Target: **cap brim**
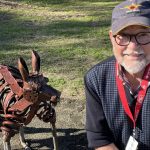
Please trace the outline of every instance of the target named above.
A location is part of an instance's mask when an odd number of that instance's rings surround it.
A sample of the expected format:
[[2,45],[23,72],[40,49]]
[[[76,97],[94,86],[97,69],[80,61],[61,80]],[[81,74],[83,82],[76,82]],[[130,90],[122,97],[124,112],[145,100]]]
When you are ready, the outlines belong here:
[[142,17],[137,17],[133,16],[135,17],[123,18],[118,20],[113,23],[111,27],[112,33],[114,35],[115,35],[122,30],[129,26],[135,25],[139,25],[145,27],[150,28],[150,18]]

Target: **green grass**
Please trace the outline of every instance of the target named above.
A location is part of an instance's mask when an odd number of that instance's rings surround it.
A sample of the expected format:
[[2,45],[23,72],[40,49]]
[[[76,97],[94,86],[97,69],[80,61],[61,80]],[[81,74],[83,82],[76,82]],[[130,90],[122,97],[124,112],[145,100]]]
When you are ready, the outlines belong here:
[[12,1],[6,1],[0,2],[0,63],[18,66],[17,65],[17,61],[18,57],[23,56],[30,67],[31,49],[37,50],[41,58],[41,65],[42,71],[49,79],[49,83],[56,88],[62,91],[62,97],[75,97],[78,99],[84,99],[83,76],[90,67],[111,55],[112,55],[111,46],[108,35],[111,19],[111,12],[113,8],[119,1],[99,0],[29,0],[20,0]]

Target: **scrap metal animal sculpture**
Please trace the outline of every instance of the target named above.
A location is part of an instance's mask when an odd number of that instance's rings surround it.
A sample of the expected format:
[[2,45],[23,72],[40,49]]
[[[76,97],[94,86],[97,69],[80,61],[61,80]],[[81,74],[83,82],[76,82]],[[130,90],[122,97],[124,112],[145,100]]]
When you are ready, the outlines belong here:
[[40,58],[36,51],[32,51],[32,73],[29,73],[28,68],[23,58],[18,59],[18,69],[14,67],[10,66],[0,65],[0,130],[2,131],[4,150],[11,150],[11,146],[10,141],[15,134],[19,132],[20,134],[20,140],[22,145],[26,150],[30,150],[29,146],[25,141],[23,129],[23,125],[26,125],[30,123],[35,115],[41,120],[45,122],[50,122],[52,129],[54,149],[58,150],[58,146],[57,139],[55,123],[56,121],[56,115],[54,107],[57,103],[60,97],[60,92],[48,85],[45,77],[40,72]]

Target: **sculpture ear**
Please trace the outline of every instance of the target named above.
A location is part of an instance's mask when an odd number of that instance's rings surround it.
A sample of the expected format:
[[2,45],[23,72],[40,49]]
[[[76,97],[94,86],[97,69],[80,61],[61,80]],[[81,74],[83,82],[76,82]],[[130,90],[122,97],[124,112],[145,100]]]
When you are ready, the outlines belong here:
[[37,72],[37,74],[40,70],[40,58],[37,52],[33,50],[32,53],[32,70],[33,72]]
[[23,81],[27,81],[28,77],[29,77],[29,73],[28,68],[26,64],[26,63],[22,57],[21,56],[18,60],[18,68],[21,74]]

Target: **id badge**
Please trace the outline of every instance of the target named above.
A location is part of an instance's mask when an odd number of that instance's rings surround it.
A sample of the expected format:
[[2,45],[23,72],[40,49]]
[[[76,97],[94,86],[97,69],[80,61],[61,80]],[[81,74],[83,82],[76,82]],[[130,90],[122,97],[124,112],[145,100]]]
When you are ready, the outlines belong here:
[[131,135],[127,143],[125,150],[137,150],[138,148],[138,143],[136,139],[132,136]]

